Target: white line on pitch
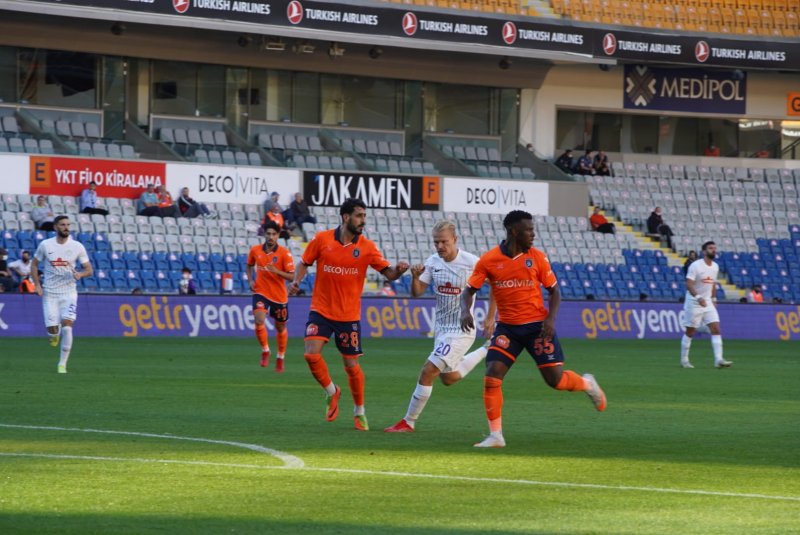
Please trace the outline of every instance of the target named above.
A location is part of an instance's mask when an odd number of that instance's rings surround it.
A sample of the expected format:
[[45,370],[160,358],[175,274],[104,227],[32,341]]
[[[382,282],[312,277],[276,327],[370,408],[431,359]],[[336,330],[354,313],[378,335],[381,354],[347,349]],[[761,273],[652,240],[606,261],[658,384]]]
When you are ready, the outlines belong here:
[[800,497],[699,490],[691,489],[673,489],[667,488],[557,482],[553,482],[517,479],[491,478],[383,471],[335,468],[293,467],[286,466],[280,467],[248,464],[160,459],[132,458],[47,454],[0,452],[0,457],[18,457],[81,460],[168,464],[270,470],[297,470],[314,472],[338,473],[428,479],[435,479],[481,483],[493,483],[595,490],[608,490],[679,494],[771,500],[776,501],[793,501],[800,502]]
[[286,468],[300,468],[304,467],[304,462],[298,457],[273,449],[258,445],[239,442],[190,437],[180,436],[168,434],[157,434],[140,432],[120,431],[104,430],[80,428],[69,428],[49,426],[38,426],[26,425],[4,424],[0,423],[0,427],[39,430],[47,430],[92,433],[134,436],[196,442],[226,445],[236,447],[267,454],[277,458],[284,462]]

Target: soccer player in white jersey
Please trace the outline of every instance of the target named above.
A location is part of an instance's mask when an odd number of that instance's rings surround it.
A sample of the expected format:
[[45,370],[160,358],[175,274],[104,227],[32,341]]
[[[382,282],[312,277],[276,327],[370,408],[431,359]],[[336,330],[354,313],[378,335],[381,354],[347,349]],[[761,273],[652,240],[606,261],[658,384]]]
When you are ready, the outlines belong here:
[[[37,249],[32,262],[31,271],[36,293],[42,297],[45,325],[49,334],[51,345],[55,347],[61,342],[58,373],[67,373],[67,363],[73,342],[72,327],[76,317],[78,295],[75,283],[82,278],[92,276],[93,270],[84,246],[70,237],[70,219],[62,214],[54,219],[55,237],[42,241]],[[44,284],[40,280],[39,273],[40,265],[44,273]],[[81,271],[75,270],[78,265],[82,267]]]
[[[471,353],[467,353],[476,338],[475,328],[468,332],[462,332],[460,325],[460,296],[478,259],[475,255],[459,249],[457,245],[456,227],[451,221],[441,221],[433,227],[433,242],[437,253],[429,257],[423,265],[411,266],[412,280],[411,294],[416,297],[423,294],[432,283],[436,297],[434,349],[421,370],[416,388],[413,393],[405,417],[396,424],[385,429],[386,432],[413,432],[417,421],[431,395],[434,381],[438,375],[445,387],[462,380],[488,353],[487,345],[480,347]],[[496,309],[494,300],[491,296],[484,327],[485,335],[490,339],[494,328],[494,320]]]
[[718,312],[715,306],[716,300],[716,287],[719,265],[713,260],[716,256],[716,245],[712,240],[702,244],[703,257],[690,264],[686,276],[686,283],[687,291],[684,304],[684,326],[686,330],[681,342],[681,353],[680,360],[682,368],[694,368],[689,359],[689,354],[693,336],[701,324],[707,326],[711,334],[711,341],[714,357],[715,368],[731,367],[732,362],[723,359],[723,349]]

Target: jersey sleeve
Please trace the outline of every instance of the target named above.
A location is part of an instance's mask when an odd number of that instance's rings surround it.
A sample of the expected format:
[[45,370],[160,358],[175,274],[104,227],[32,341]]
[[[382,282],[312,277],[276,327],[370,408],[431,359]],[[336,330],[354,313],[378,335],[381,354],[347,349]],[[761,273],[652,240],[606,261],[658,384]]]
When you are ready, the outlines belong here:
[[488,271],[486,265],[486,263],[482,257],[475,265],[474,269],[467,282],[468,286],[478,290],[484,283],[488,276]]
[[696,263],[693,262],[689,267],[686,274],[686,279],[690,280],[695,281],[697,276],[696,271]]
[[45,262],[47,256],[44,248],[43,241],[37,248],[34,257],[39,263],[41,263]]
[[256,265],[256,258],[254,248],[251,248],[248,254],[247,261],[247,265],[252,266]]
[[78,252],[77,263],[82,266],[82,265],[89,264],[90,262],[87,251],[81,243]]
[[377,271],[380,272],[392,265],[383,255],[375,244],[373,242],[370,254],[370,266]]
[[551,288],[557,283],[557,279],[553,271],[547,256],[543,254],[539,254],[537,257],[537,270],[540,283],[546,288]]
[[301,261],[308,266],[311,266],[318,259],[320,251],[320,241],[319,237],[315,236],[308,245],[305,250],[301,258]]
[[429,285],[432,281],[432,277],[433,263],[430,258],[424,264],[425,269],[421,275],[420,275],[418,280],[424,284]]
[[291,273],[295,271],[294,260],[290,251],[285,249],[282,261],[282,269],[284,272]]

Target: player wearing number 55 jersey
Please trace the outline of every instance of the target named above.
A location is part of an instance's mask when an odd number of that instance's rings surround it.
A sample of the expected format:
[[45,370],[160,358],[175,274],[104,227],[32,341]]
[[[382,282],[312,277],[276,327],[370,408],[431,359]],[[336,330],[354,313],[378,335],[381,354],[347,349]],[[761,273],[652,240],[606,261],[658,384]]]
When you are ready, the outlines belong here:
[[362,355],[360,322],[361,314],[361,295],[368,267],[372,267],[390,281],[399,278],[409,267],[408,263],[400,262],[394,267],[384,258],[374,243],[362,236],[366,217],[366,204],[358,199],[347,199],[340,208],[341,224],[338,228],[318,233],[308,245],[296,270],[294,281],[289,290],[290,295],[296,295],[310,265],[317,264],[316,277],[305,336],[305,358],[312,374],[327,393],[326,417],[329,422],[335,420],[338,414],[338,405],[341,389],[333,383],[321,353],[324,345],[332,335],[343,358],[350,388],[354,402],[355,428],[364,431],[369,430],[364,405],[364,375],[357,359]]
[[[433,242],[437,253],[428,258],[424,265],[411,266],[412,278],[411,294],[418,298],[431,285],[436,296],[434,348],[420,372],[418,383],[412,395],[405,417],[393,426],[386,428],[385,432],[413,432],[417,421],[431,395],[435,378],[439,377],[444,385],[448,386],[462,380],[487,354],[488,344],[467,354],[476,337],[475,328],[465,333],[460,330],[460,297],[478,259],[472,254],[459,249],[457,245],[456,226],[450,221],[441,221],[433,227]],[[493,298],[491,298],[484,328],[486,337],[491,337],[496,309]]]
[[[93,272],[86,250],[82,244],[72,239],[70,235],[70,222],[68,217],[63,215],[55,218],[53,223],[57,236],[44,240],[39,244],[31,264],[31,275],[33,279],[36,293],[42,297],[44,319],[50,338],[50,344],[55,347],[61,342],[58,373],[67,373],[67,365],[73,341],[72,326],[76,319],[78,297],[76,283],[82,278],[92,276]],[[44,284],[41,283],[39,275],[40,266],[44,273]],[[82,267],[81,271],[75,270],[78,265]]]
[[261,367],[268,366],[270,351],[268,341],[268,334],[265,322],[267,311],[275,321],[277,345],[277,355],[275,371],[281,374],[284,370],[284,358],[288,340],[288,332],[286,326],[288,319],[288,294],[285,283],[294,279],[294,263],[291,253],[285,248],[278,245],[280,229],[276,223],[269,221],[265,224],[265,243],[252,247],[247,258],[246,272],[253,295],[253,308],[256,336],[262,348],[261,359]]
[[[484,385],[484,403],[491,434],[475,447],[505,447],[505,441],[502,433],[503,379],[524,348],[533,357],[545,382],[556,390],[585,391],[599,412],[606,409],[606,398],[593,376],[588,373],[582,376],[563,368],[564,355],[555,332],[555,323],[561,299],[557,280],[544,253],[532,247],[535,235],[532,217],[529,213],[515,210],[506,215],[503,223],[506,230],[506,240],[480,258],[463,294],[461,302],[461,326],[466,333],[475,327],[471,310],[477,289],[488,279],[496,300],[499,318],[486,359],[487,363]],[[545,308],[540,286],[544,286],[550,294],[549,311]]]

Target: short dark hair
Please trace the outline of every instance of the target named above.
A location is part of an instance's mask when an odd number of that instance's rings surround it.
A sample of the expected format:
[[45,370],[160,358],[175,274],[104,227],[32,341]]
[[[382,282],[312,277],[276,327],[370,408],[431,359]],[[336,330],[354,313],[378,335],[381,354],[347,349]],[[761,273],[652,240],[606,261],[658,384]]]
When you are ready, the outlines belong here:
[[362,200],[355,198],[349,198],[340,206],[340,216],[347,215],[351,215],[355,210],[358,207],[362,208],[366,210],[367,206]]
[[529,213],[521,210],[513,210],[506,215],[503,221],[503,225],[507,230],[519,222],[523,220],[532,220],[533,216]]
[[267,230],[273,230],[279,234],[281,230],[279,226],[275,221],[269,220],[263,226],[265,234]]
[[701,249],[701,250],[705,251],[708,246],[712,245],[716,245],[714,241],[706,241],[708,242],[703,243]]
[[187,267],[183,267],[181,271],[183,273],[190,273],[193,271],[189,268]]
[[60,215],[56,217],[55,217],[53,221],[53,226],[57,225],[60,221],[65,219],[69,219],[70,218],[66,215]]

